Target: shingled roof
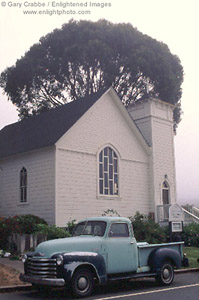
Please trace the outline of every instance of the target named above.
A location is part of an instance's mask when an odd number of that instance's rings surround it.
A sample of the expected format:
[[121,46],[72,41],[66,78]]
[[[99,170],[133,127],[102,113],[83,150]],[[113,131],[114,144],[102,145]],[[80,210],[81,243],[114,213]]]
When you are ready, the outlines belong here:
[[54,145],[58,141],[60,137],[64,135],[80,118],[108,89],[103,89],[96,93],[77,100],[64,105],[59,107],[29,118],[7,126],[3,128],[0,132],[0,159],[5,157],[38,149]]

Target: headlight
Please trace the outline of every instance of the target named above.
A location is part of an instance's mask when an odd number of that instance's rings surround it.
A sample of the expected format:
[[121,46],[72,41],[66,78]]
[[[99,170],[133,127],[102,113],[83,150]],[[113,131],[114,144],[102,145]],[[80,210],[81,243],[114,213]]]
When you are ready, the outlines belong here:
[[22,257],[22,261],[24,264],[27,260],[27,255],[25,253]]
[[63,264],[63,257],[64,256],[61,255],[57,256],[56,261],[57,265],[59,266]]

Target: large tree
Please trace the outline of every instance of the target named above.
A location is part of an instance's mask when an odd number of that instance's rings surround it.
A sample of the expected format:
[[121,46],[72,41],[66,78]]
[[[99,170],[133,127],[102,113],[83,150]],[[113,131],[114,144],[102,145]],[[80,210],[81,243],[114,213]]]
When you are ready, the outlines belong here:
[[61,105],[67,102],[95,92],[104,87],[108,87],[112,85],[118,94],[122,102],[127,105],[148,95],[159,98],[176,106],[174,113],[175,126],[180,120],[181,109],[180,105],[181,93],[181,86],[183,79],[183,70],[179,58],[171,53],[167,45],[143,34],[129,24],[114,24],[105,20],[101,20],[97,22],[85,21],[76,21],[72,20],[68,23],[64,24],[61,29],[57,29],[50,33],[40,39],[39,43],[33,45],[30,49],[23,57],[18,60],[14,66],[8,68],[1,74],[0,85],[8,97],[18,108],[20,119],[49,108]]

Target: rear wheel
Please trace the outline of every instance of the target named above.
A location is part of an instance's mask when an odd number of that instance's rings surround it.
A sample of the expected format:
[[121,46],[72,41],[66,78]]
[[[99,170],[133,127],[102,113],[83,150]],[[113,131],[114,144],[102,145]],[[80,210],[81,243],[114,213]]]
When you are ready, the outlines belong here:
[[76,271],[72,279],[72,290],[75,297],[86,297],[92,294],[94,286],[94,279],[93,274],[90,270],[86,269],[81,269],[77,271]]
[[157,282],[161,285],[169,285],[173,282],[174,278],[174,270],[173,266],[170,262],[166,262],[162,265],[161,269],[156,278]]

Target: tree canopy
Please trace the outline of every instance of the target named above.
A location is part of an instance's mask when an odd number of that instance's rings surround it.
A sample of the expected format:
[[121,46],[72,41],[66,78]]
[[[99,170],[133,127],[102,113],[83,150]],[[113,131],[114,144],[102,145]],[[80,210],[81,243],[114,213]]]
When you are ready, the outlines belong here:
[[119,24],[114,24],[105,20],[100,20],[96,22],[86,21],[76,21],[72,20],[63,25],[61,29],[57,29],[43,37],[26,52],[24,56],[17,60],[16,64],[1,73],[0,81],[0,85],[8,97],[18,108],[20,118],[24,118],[44,110],[61,105],[65,103],[98,91],[100,89],[106,87],[113,86],[124,105],[127,105],[148,95],[159,98],[162,100],[176,105],[174,113],[175,127],[179,123],[181,112],[181,86],[183,79],[183,70],[179,58],[171,53],[167,45],[141,33],[130,24],[123,23]]

